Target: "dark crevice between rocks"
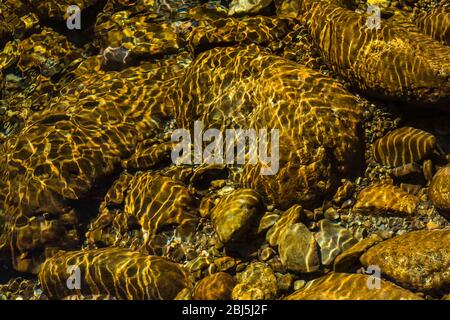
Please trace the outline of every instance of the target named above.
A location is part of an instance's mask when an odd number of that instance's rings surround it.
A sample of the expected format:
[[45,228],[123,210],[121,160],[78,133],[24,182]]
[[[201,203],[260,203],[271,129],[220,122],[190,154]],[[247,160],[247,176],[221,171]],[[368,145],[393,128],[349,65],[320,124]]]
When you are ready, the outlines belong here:
[[67,200],[66,203],[69,207],[73,208],[78,214],[79,222],[78,220],[79,225],[77,229],[81,244],[85,241],[85,234],[91,221],[96,218],[99,212],[100,205],[108,191],[116,180],[118,179],[123,171],[119,164],[111,174],[102,177],[97,180],[92,187],[89,193],[81,199],[77,200]]
[[10,41],[14,40],[14,38],[12,34],[8,34],[1,37],[0,38],[0,50],[1,52],[4,48],[7,42],[8,43]]
[[275,17],[276,15],[276,6],[274,2],[271,3],[271,4],[264,8],[259,11],[260,12],[254,13],[246,12],[233,15],[232,18],[238,18],[251,17],[262,16]]
[[0,256],[0,285],[4,284],[11,280],[12,279],[20,277],[24,278],[31,279],[35,278],[35,276],[31,274],[27,273],[22,273],[15,271],[13,267],[11,262],[11,258],[9,256],[5,256],[5,257]]
[[198,179],[194,178],[192,182],[191,180],[191,185],[197,190],[206,192],[211,186],[212,181],[217,180],[224,180],[229,178],[229,170],[226,166],[225,168],[221,169],[223,168],[212,169],[205,172]]
[[107,2],[107,0],[100,0],[95,4],[88,7],[81,11],[81,30],[68,30],[65,20],[60,21],[49,19],[39,19],[39,25],[31,29],[26,31],[26,33],[17,35],[11,34],[6,34],[0,38],[0,51],[3,49],[7,42],[12,41],[15,39],[23,39],[40,32],[42,27],[48,27],[61,34],[67,37],[68,40],[78,47],[81,47],[86,44],[92,42],[94,34],[93,31],[97,16],[103,9]]
[[142,54],[136,55],[131,52],[126,58],[125,63],[122,59],[124,58],[116,59],[106,59],[106,60],[102,67],[102,70],[107,72],[112,71],[117,71],[119,72],[132,67],[136,67],[140,65],[145,62],[150,63],[156,63],[165,59],[168,59],[175,55],[179,54],[181,52],[176,49],[158,54]]
[[61,21],[46,19],[41,19],[39,24],[43,27],[48,27],[52,29],[56,32],[64,36],[77,47],[82,47],[87,44],[92,42],[94,37],[94,28],[96,20],[98,15],[103,9],[107,2],[107,0],[100,0],[95,4],[86,8],[81,11],[81,29],[79,30],[75,29],[71,30],[67,28],[66,20]]
[[264,244],[265,240],[265,233],[260,235],[249,235],[245,240],[241,241],[233,241],[229,243],[225,244],[225,250],[227,255],[234,257],[237,257],[249,261],[252,259],[253,254],[257,253],[259,248]]
[[172,161],[169,156],[169,158],[163,160],[152,166],[145,166],[133,167],[127,168],[127,173],[134,175],[139,172],[154,171],[156,172],[172,165]]

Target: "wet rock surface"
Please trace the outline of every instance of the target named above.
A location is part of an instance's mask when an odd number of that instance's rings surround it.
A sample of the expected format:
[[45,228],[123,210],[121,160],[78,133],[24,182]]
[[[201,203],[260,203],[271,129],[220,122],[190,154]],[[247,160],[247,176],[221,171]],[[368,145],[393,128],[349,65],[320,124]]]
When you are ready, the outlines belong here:
[[271,268],[259,262],[250,264],[242,273],[237,274],[238,283],[234,288],[232,292],[232,298],[235,300],[264,300],[273,299],[277,294],[277,282],[276,277]]
[[361,261],[365,266],[372,265],[378,265],[384,274],[403,286],[425,291],[445,292],[449,289],[450,273],[450,246],[449,244],[450,232],[449,228],[441,230],[423,231],[417,231],[398,236],[374,246],[361,256]]
[[224,243],[232,241],[243,241],[252,231],[254,233],[264,210],[261,197],[258,193],[250,189],[236,190],[230,194],[223,197],[214,208],[211,214],[211,218],[217,234],[220,240]]
[[[450,152],[448,7],[429,1],[380,1],[381,30],[371,30],[366,24],[368,1],[311,0],[151,1],[81,1],[82,29],[69,30],[66,25],[68,1],[43,1],[4,0],[0,5],[0,299],[61,300],[173,299],[448,299],[450,294],[448,165]],[[223,162],[202,153],[213,140],[197,142],[196,123],[221,135],[226,144],[226,129],[265,131],[268,145],[247,137],[248,148],[266,149],[268,157],[256,162],[247,154],[238,162],[238,145],[222,145]],[[184,161],[175,160],[173,152],[179,143],[172,138],[182,130],[183,136],[191,135]],[[69,266],[81,275],[81,291],[68,290]],[[232,148],[235,159],[230,162],[224,157]]]
[[437,172],[433,178],[429,188],[429,195],[431,200],[435,206],[441,209],[446,213],[450,212],[450,188],[449,184],[450,166],[446,166]]
[[281,260],[284,266],[293,271],[304,273],[308,273],[317,271],[320,265],[318,245],[313,235],[303,223],[296,223],[286,227],[279,241],[279,251]]
[[161,257],[143,255],[139,253],[121,249],[107,248],[103,249],[58,253],[44,263],[41,267],[39,278],[45,294],[52,298],[61,298],[72,295],[73,291],[69,286],[61,286],[61,281],[66,282],[67,269],[71,266],[76,266],[85,280],[79,292],[85,295],[111,295],[121,299],[173,299],[184,288],[192,286],[187,272],[179,265]]
[[233,289],[236,284],[236,280],[232,276],[227,273],[220,272],[205,277],[196,284],[194,291],[193,298],[197,300],[230,300]]
[[331,273],[330,274],[314,280],[307,284],[305,288],[298,291],[287,297],[290,300],[400,300],[421,300],[421,297],[392,283],[383,280],[379,289],[370,289],[367,284],[369,280],[368,275],[357,274]]
[[381,237],[373,233],[372,235],[360,241],[344,251],[336,257],[335,261],[334,259],[333,270],[336,272],[345,272],[345,270],[349,270],[356,265],[356,267],[359,263],[359,259],[363,253],[367,251],[371,247],[380,242],[384,240]]
[[330,265],[334,260],[341,252],[346,250],[353,246],[357,241],[353,236],[352,232],[342,227],[337,224],[331,222],[328,220],[324,219],[318,222],[319,228],[319,232],[315,234],[315,238],[320,248],[321,256],[321,261],[323,265]]
[[414,213],[419,203],[419,198],[406,192],[402,189],[393,185],[383,184],[376,184],[378,185],[367,186],[358,196],[355,206],[353,207],[353,211],[359,213],[372,215],[381,214],[389,214],[410,215]]

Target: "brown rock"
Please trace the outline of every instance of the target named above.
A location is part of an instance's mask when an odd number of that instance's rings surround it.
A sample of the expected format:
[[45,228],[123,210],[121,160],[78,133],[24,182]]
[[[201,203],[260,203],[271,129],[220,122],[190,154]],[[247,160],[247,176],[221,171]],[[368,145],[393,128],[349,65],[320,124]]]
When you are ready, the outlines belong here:
[[435,206],[441,210],[450,211],[450,164],[439,170],[434,176],[431,182],[428,190],[430,199]]
[[191,130],[196,120],[201,120],[205,130],[211,128],[222,130],[233,128],[261,130],[270,128],[267,137],[273,139],[272,130],[279,130],[279,161],[270,164],[261,162],[244,164],[242,174],[236,177],[243,186],[254,189],[259,192],[268,203],[272,203],[282,210],[286,210],[294,204],[310,204],[321,201],[325,195],[334,191],[337,176],[344,177],[349,173],[353,174],[361,162],[360,127],[362,119],[362,110],[357,99],[346,91],[343,86],[332,78],[280,57],[268,54],[252,44],[246,47],[238,47],[216,48],[200,54],[196,58],[189,66],[177,85],[177,93],[174,97],[175,116],[178,126]]
[[212,221],[217,234],[221,242],[226,243],[232,241],[239,241],[246,237],[251,229],[257,229],[260,220],[264,212],[264,208],[261,197],[256,191],[249,189],[239,189],[223,197],[216,206],[211,213]]
[[413,214],[419,202],[419,198],[406,192],[402,189],[393,185],[383,184],[376,184],[366,188],[358,194],[356,205],[353,207],[353,211],[364,214],[383,214],[387,213],[402,214]]
[[261,219],[260,222],[258,229],[258,233],[261,233],[268,230],[269,229],[280,219],[280,215],[278,213],[274,212],[266,212]]
[[273,2],[270,0],[232,0],[229,6],[230,7],[229,14],[229,15],[258,13],[259,12],[264,8],[270,5]]
[[372,148],[372,153],[374,158],[377,162],[387,166],[397,167],[412,163],[421,161],[431,153],[436,147],[436,138],[431,134],[425,131],[411,127],[402,127],[392,131],[386,135],[374,142]]
[[382,273],[391,278],[404,287],[427,291],[441,291],[449,288],[450,284],[450,228],[440,230],[425,230],[410,232],[382,242],[372,247],[361,257],[361,261],[365,266],[372,265],[376,265],[380,267]]
[[370,281],[370,276],[359,274],[331,273],[322,277],[309,282],[304,288],[297,291],[286,298],[289,300],[397,300],[401,299],[414,300],[421,300],[421,297],[409,291],[399,287],[394,284],[381,279],[380,289],[374,288],[370,289],[368,285]]
[[320,247],[321,256],[321,260],[323,265],[329,265],[333,262],[337,255],[343,251],[353,246],[357,241],[353,236],[351,231],[342,227],[338,224],[332,222],[326,219],[320,220],[318,224],[320,231],[315,234],[315,238]]
[[232,291],[236,283],[235,279],[230,275],[224,272],[220,272],[207,276],[198,282],[195,287],[193,297],[196,300],[230,300]]
[[281,260],[284,266],[293,271],[297,272],[308,273],[318,271],[320,264],[318,246],[313,234],[309,231],[307,227],[301,223],[297,223],[287,227],[281,236],[279,244],[279,252]]
[[298,205],[294,205],[283,213],[276,223],[269,229],[266,235],[266,239],[269,244],[274,247],[278,246],[281,236],[287,227],[296,223],[299,222],[302,211],[302,207]]
[[356,244],[343,252],[337,256],[334,262],[333,269],[336,272],[344,272],[349,270],[353,266],[358,263],[360,256],[369,249],[369,248],[384,240],[376,234],[372,234],[372,235],[360,241]]
[[107,295],[114,296],[119,299],[144,300],[155,299],[173,300],[182,289],[192,287],[190,275],[182,266],[162,257],[145,255],[141,253],[119,248],[103,248],[101,249],[73,251],[67,252],[61,251],[44,262],[39,273],[39,280],[46,295],[51,298],[63,298],[74,294],[74,290],[67,285],[71,281],[76,280],[77,268],[81,277],[79,293],[83,295]]
[[239,282],[234,288],[232,294],[233,300],[266,300],[275,298],[277,291],[277,280],[275,275],[271,269],[264,264],[259,262],[250,264],[242,273],[237,274],[237,278]]

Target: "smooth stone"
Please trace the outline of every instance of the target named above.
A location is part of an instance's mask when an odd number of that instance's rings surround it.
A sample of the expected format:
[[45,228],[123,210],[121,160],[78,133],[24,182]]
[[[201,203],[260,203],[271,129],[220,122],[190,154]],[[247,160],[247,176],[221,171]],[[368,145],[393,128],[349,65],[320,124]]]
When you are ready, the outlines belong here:
[[320,231],[315,234],[316,240],[320,247],[321,256],[322,264],[326,266],[330,265],[339,254],[353,246],[357,241],[353,236],[352,232],[342,227],[338,224],[331,222],[326,219],[324,219],[320,221],[319,220],[318,224]]
[[428,189],[428,193],[431,201],[437,208],[445,211],[450,213],[450,165],[447,165],[439,170],[434,176],[432,180]]
[[359,193],[356,203],[352,210],[355,212],[363,214],[391,214],[410,215],[414,213],[419,203],[419,198],[406,192],[399,187],[393,185],[383,184],[375,184],[364,189]]
[[272,0],[232,0],[229,6],[230,9],[228,14],[230,15],[243,14],[253,13],[254,14],[259,12],[263,9],[269,6],[272,2]]
[[302,207],[298,205],[294,205],[283,213],[279,219],[275,223],[268,231],[266,235],[266,240],[271,246],[276,247],[278,246],[281,236],[287,227],[296,223],[300,221],[300,217],[302,212]]
[[330,273],[326,275],[308,282],[304,288],[297,291],[287,297],[286,300],[401,300],[422,300],[421,297],[388,281],[380,280],[380,285],[379,289],[375,288],[370,289],[368,284],[371,280],[370,276],[361,274]]
[[424,230],[409,232],[382,242],[372,247],[360,257],[363,266],[376,265],[380,267],[382,273],[404,287],[422,291],[429,291],[447,293],[450,286],[450,228],[439,230]]
[[139,252],[118,248],[104,248],[100,249],[73,251],[68,252],[60,251],[43,263],[38,276],[44,292],[49,298],[63,298],[71,295],[75,292],[67,284],[72,283],[75,289],[77,271],[68,272],[72,266],[77,267],[81,276],[80,293],[84,295],[110,295],[120,299],[142,300],[155,299],[174,299],[182,289],[192,287],[191,278],[188,272],[180,265],[162,257],[145,255]]
[[334,259],[333,270],[336,272],[344,272],[349,271],[350,268],[359,263],[359,259],[361,255],[365,252],[371,247],[380,242],[384,240],[376,234],[372,234],[372,235],[368,237],[363,239],[354,245],[337,256],[335,260]]
[[318,270],[320,266],[319,249],[313,234],[309,231],[307,227],[301,223],[297,223],[287,227],[282,234],[279,243],[279,252],[282,263],[286,268],[295,272],[308,273],[314,272]]
[[260,222],[258,229],[258,233],[261,233],[268,230],[269,229],[280,219],[280,215],[274,212],[266,212],[261,219]]
[[259,223],[264,212],[264,206],[260,195],[255,191],[251,189],[239,189],[223,197],[214,208],[211,213],[212,221],[216,232],[221,242],[226,243],[245,239],[253,229],[257,230]]
[[196,300],[230,300],[232,291],[236,284],[236,280],[230,274],[222,272],[217,273],[213,274],[207,276],[198,282],[195,287],[193,297]]

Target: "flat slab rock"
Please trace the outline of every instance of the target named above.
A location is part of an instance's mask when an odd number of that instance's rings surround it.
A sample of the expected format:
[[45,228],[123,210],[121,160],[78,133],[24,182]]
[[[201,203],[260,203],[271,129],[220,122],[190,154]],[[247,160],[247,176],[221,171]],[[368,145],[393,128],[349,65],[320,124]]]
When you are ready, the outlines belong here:
[[368,284],[371,280],[370,276],[361,274],[330,273],[322,277],[309,282],[306,287],[293,293],[287,297],[287,300],[397,300],[401,299],[406,300],[421,300],[421,297],[388,281],[381,280],[379,288],[374,288],[370,289]]
[[314,237],[313,233],[310,232],[306,226],[301,223],[296,223],[287,227],[286,228],[281,236],[279,244],[279,252],[282,263],[286,268],[295,272],[306,273],[311,273],[317,271],[320,267],[319,247]]
[[352,211],[359,213],[376,215],[379,214],[388,214],[386,213],[401,215],[412,215],[419,203],[419,198],[406,192],[397,186],[385,184],[376,184],[366,188],[358,195],[356,203]]
[[381,237],[375,234],[368,237],[363,239],[357,243],[353,246],[346,250],[336,257],[335,261],[334,259],[333,270],[336,272],[343,272],[347,271],[352,267],[358,264],[360,256],[365,252],[371,247],[383,240]]
[[422,291],[429,291],[447,293],[450,287],[450,228],[439,230],[426,230],[416,231],[404,234],[382,242],[374,246],[361,256],[361,261],[364,266],[373,265],[378,265],[381,269],[381,273],[391,278],[397,283],[404,287]]
[[320,247],[322,265],[328,265],[332,264],[335,258],[342,252],[350,248],[358,242],[353,236],[352,232],[342,227],[338,224],[332,222],[326,219],[323,219],[317,223],[321,231],[315,234],[315,238]]

